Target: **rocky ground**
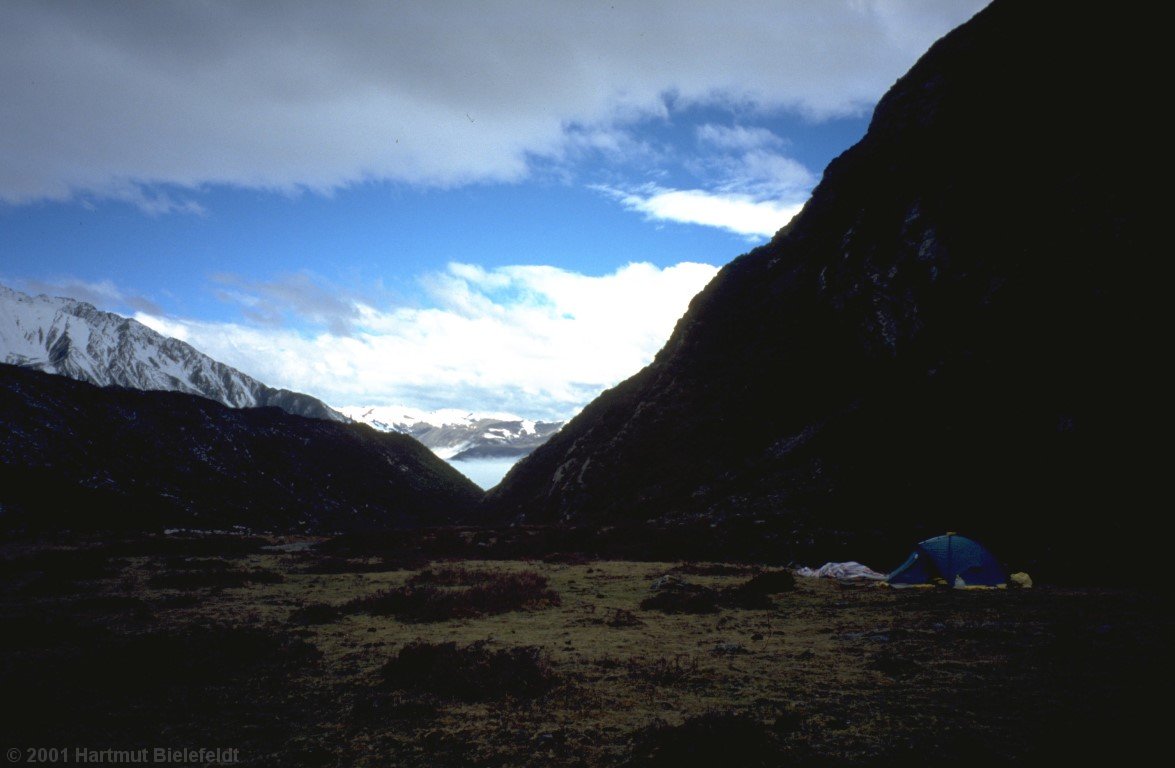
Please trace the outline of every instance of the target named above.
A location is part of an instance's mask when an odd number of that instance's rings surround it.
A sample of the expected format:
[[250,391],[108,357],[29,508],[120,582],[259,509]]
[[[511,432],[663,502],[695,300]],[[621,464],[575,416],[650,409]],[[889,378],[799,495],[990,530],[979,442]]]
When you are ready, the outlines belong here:
[[171,536],[95,541],[8,541],[0,565],[0,686],[9,712],[0,722],[0,743],[13,763],[79,764],[79,750],[222,749],[180,764],[238,763],[253,766],[690,766],[995,764],[1123,759],[1160,733],[1150,699],[1169,688],[1170,600],[1155,590],[1040,587],[1012,592],[902,591],[792,578],[780,569],[713,563],[596,561],[570,556],[533,560],[436,560],[409,549],[379,555],[327,540]]

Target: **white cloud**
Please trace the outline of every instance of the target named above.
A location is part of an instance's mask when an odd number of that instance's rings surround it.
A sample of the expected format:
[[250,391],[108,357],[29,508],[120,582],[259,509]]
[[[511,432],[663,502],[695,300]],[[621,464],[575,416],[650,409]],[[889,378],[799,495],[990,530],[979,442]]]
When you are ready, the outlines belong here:
[[[126,200],[152,213],[202,210],[181,191],[217,183],[285,191],[329,190],[374,179],[436,186],[525,178],[538,158],[559,161],[587,146],[623,150],[623,127],[645,117],[667,116],[669,94],[676,104],[746,104],[755,109],[793,109],[815,118],[863,111],[936,39],[980,8],[984,0],[833,0],[713,2],[709,0],[650,0],[628,3],[424,0],[392,3],[242,2],[63,3],[11,0],[0,5],[0,203],[96,196]],[[757,137],[728,134],[716,139],[746,144]]]
[[624,192],[604,187],[597,187],[614,197],[631,210],[642,213],[651,220],[661,220],[721,228],[754,240],[771,237],[791,219],[803,206],[803,202],[788,202],[776,200],[757,200],[749,194],[713,192],[695,189],[681,190],[646,186],[635,192]]
[[816,176],[801,163],[779,151],[787,142],[766,128],[705,124],[696,129],[697,140],[711,149],[684,164],[700,184],[696,187],[680,188],[651,183],[627,187],[599,184],[592,187],[652,221],[666,221],[720,228],[757,242],[772,236],[802,208],[816,182]]
[[782,146],[786,142],[772,131],[761,127],[727,126],[713,124],[705,124],[697,128],[697,136],[700,142],[725,150],[749,150],[765,147]]
[[636,262],[604,276],[589,276],[547,266],[515,266],[487,269],[472,264],[454,264],[425,281],[434,307],[384,309],[355,300],[351,335],[324,332],[313,336],[282,328],[263,328],[237,323],[213,323],[138,314],[137,319],[163,333],[186,340],[198,349],[271,385],[307,392],[336,405],[376,405],[406,402],[418,407],[516,412],[533,418],[567,418],[602,390],[637,372],[663,346],[690,299],[712,278],[718,268],[707,264],[683,263],[664,268]]
[[267,281],[249,281],[232,274],[223,273],[212,276],[213,281],[221,286],[215,293],[221,300],[238,306],[244,316],[254,323],[276,327],[287,325],[291,318],[325,326],[335,335],[349,335],[353,332],[352,325],[358,314],[358,309],[352,301],[339,297],[339,290],[308,272],[298,272]]
[[57,277],[45,280],[24,278],[4,278],[0,275],[0,283],[14,286],[20,290],[34,295],[42,294],[54,297],[70,298],[100,307],[109,307],[123,311],[127,309],[149,313],[159,313],[163,311],[156,302],[145,296],[125,291],[109,279],[90,281],[70,276]]

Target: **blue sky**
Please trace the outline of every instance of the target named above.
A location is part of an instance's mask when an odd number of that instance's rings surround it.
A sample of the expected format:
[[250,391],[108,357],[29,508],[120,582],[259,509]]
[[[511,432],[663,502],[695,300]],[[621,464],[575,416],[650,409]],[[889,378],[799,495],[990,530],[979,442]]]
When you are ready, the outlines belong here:
[[933,41],[981,8],[977,0],[866,0],[783,2],[678,2],[128,3],[14,2],[0,10],[0,282],[21,290],[71,296],[132,316],[272,384],[310,392],[335,405],[387,405],[505,411],[536,418],[563,418],[652,359],[691,298],[725,262],[768,239],[802,204],[827,162],[863,135],[873,104]]

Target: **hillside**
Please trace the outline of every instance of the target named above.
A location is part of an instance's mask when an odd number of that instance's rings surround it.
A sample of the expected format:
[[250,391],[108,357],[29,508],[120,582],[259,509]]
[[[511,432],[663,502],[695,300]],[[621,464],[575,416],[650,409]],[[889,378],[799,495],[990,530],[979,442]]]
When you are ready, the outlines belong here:
[[1034,4],[999,0],[935,45],[881,100],[864,139],[831,163],[804,210],[768,244],[732,261],[694,301],[654,363],[599,398],[511,472],[487,500],[487,517],[529,523],[695,525],[717,539],[736,527],[768,547],[800,557],[862,558],[872,552],[893,554],[923,534],[962,529],[984,539],[1007,559],[1029,564],[1077,563],[1132,535],[1157,465],[1147,439],[1157,409],[1158,287],[1143,276],[1142,175],[1150,149],[1138,134],[1140,54],[1125,54],[1136,31],[1132,18],[1069,6],[1062,17]]
[[295,416],[276,408],[231,409],[202,397],[176,393],[104,388],[14,366],[0,365],[0,480],[0,523],[7,527],[96,529],[186,527],[207,529],[241,527],[254,530],[314,532],[361,531],[448,523],[470,511],[480,496],[481,490],[418,442],[406,436],[380,433],[366,426]]

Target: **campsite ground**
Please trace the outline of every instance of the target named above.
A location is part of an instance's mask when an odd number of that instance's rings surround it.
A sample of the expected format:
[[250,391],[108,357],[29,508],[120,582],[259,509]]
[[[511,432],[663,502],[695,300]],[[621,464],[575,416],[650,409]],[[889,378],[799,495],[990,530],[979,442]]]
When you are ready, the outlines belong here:
[[[841,765],[1039,762],[1123,757],[1152,731],[1150,695],[1168,690],[1171,613],[1163,595],[1143,590],[1045,587],[1016,591],[894,590],[803,579],[789,592],[786,577],[752,578],[766,571],[752,566],[555,559],[560,561],[432,561],[407,555],[383,558],[291,539],[158,537],[95,542],[8,542],[0,569],[1,685],[9,711],[0,733],[10,763],[80,764],[83,750],[228,749],[218,759],[252,766]],[[191,755],[191,764],[217,764],[217,755]]]

